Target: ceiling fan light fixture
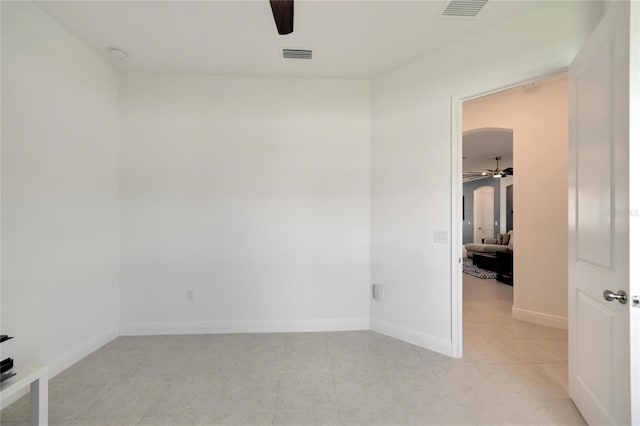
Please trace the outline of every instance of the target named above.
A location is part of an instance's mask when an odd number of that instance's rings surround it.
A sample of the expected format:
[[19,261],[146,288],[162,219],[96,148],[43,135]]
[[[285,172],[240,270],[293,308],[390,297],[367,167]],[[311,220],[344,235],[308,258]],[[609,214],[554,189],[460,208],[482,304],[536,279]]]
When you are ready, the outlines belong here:
[[294,22],[294,0],[270,0],[272,12],[279,35],[286,35],[293,32]]
[[494,173],[492,177],[495,178],[501,178],[502,176],[502,174],[500,173]]

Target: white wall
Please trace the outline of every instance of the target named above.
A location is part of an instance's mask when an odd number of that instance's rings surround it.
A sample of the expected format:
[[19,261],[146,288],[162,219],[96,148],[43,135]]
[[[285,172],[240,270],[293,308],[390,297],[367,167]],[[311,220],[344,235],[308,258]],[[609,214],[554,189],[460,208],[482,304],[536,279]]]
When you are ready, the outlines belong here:
[[381,76],[372,81],[372,190],[371,197],[372,281],[385,286],[385,300],[371,303],[372,328],[445,353],[454,353],[458,342],[452,340],[452,323],[458,315],[455,311],[460,295],[456,293],[458,272],[451,274],[452,256],[461,242],[456,239],[447,244],[434,243],[433,231],[438,230],[459,233],[459,220],[452,221],[452,145],[458,138],[452,134],[452,98],[470,96],[529,79],[567,66],[592,28],[601,17],[602,4],[590,2],[544,2],[530,11]]
[[[312,330],[369,328],[369,189],[370,83],[366,81],[254,78],[145,74],[123,74],[121,90],[121,282],[122,332],[126,334]],[[195,301],[186,301],[186,289],[194,289]]]
[[516,318],[538,322],[548,325],[567,328],[568,292],[568,83],[564,75],[537,84],[536,91],[515,90],[465,103],[463,110],[463,126],[465,130],[487,126],[507,126],[514,129],[514,300],[513,313]]
[[16,339],[2,344],[3,356],[14,357],[17,370],[31,362],[50,365],[53,375],[117,335],[118,298],[117,129],[117,72],[32,3],[2,1],[2,297],[1,307],[2,333],[13,335]]

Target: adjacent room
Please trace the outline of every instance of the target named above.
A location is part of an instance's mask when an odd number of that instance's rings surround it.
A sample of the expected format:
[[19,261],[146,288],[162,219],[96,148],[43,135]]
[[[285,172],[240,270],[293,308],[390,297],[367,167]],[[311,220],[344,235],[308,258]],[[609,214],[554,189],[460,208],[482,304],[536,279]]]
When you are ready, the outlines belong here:
[[[568,191],[568,105],[567,74],[558,75],[465,102],[463,106],[463,239],[464,359],[528,365],[568,391],[567,299],[560,296],[568,294],[567,248],[565,243],[568,239],[566,195]],[[558,243],[550,245],[544,235],[536,235],[545,227],[550,235],[556,236]],[[561,295],[553,299],[544,296],[554,292]]]
[[[636,4],[604,1],[319,1],[313,0],[181,1],[1,1],[1,350],[0,424],[23,425],[321,425],[540,424],[630,423],[640,412],[630,394],[636,391],[634,341],[613,339],[605,321],[615,321],[617,332],[633,336],[633,266],[627,261],[634,222],[571,214],[575,210],[604,212],[614,189],[631,195],[629,136],[610,138],[582,129],[598,114],[619,131],[629,123],[629,108],[585,110],[609,90],[622,100],[630,98],[633,60]],[[462,135],[509,140],[513,152],[490,152],[471,171],[499,170],[500,179],[491,177],[493,197],[470,214],[474,202],[462,192]],[[463,246],[496,237],[512,251],[512,284],[463,275]],[[579,267],[602,264],[609,253],[619,280],[602,280],[611,293],[587,289]],[[622,152],[607,163],[616,184],[607,186],[571,170],[593,166],[606,152]],[[502,289],[500,309],[467,306],[478,287],[489,283]],[[564,109],[544,108],[543,118],[514,106],[558,94]],[[467,320],[470,313],[519,325],[520,337]],[[484,235],[459,226],[463,217],[481,216],[491,208]],[[593,368],[595,347],[602,356],[630,360],[619,369]],[[617,55],[592,54],[603,37],[614,37]],[[510,352],[493,344],[492,332],[504,341],[533,339]],[[600,237],[615,228],[618,236],[590,252],[596,229]],[[581,82],[606,80],[605,68],[617,71],[611,86]],[[634,198],[615,196],[617,211],[627,211]],[[581,190],[596,188],[598,197],[581,197]],[[552,129],[564,137],[561,151]]]

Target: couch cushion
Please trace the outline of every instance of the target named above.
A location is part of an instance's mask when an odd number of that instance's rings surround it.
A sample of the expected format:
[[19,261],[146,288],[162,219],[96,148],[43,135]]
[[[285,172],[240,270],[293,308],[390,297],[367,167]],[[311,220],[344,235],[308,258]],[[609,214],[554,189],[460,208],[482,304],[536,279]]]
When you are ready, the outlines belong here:
[[494,253],[497,251],[507,251],[507,246],[496,244],[484,244],[472,243],[466,243],[465,247],[468,252],[490,253]]

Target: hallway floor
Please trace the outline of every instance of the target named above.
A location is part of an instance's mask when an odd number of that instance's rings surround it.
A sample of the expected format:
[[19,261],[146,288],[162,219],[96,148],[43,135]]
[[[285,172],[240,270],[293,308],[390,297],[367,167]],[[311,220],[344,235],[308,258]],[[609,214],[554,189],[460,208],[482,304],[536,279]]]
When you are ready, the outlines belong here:
[[[86,426],[169,425],[448,425],[469,424],[550,425],[585,424],[566,392],[567,358],[567,336],[565,331],[512,320],[510,316],[512,289],[493,280],[482,280],[464,275],[464,282],[464,360],[455,360],[369,331],[316,333],[120,337],[50,381],[50,425]],[[23,398],[2,412],[2,425],[28,426],[28,398]]]

